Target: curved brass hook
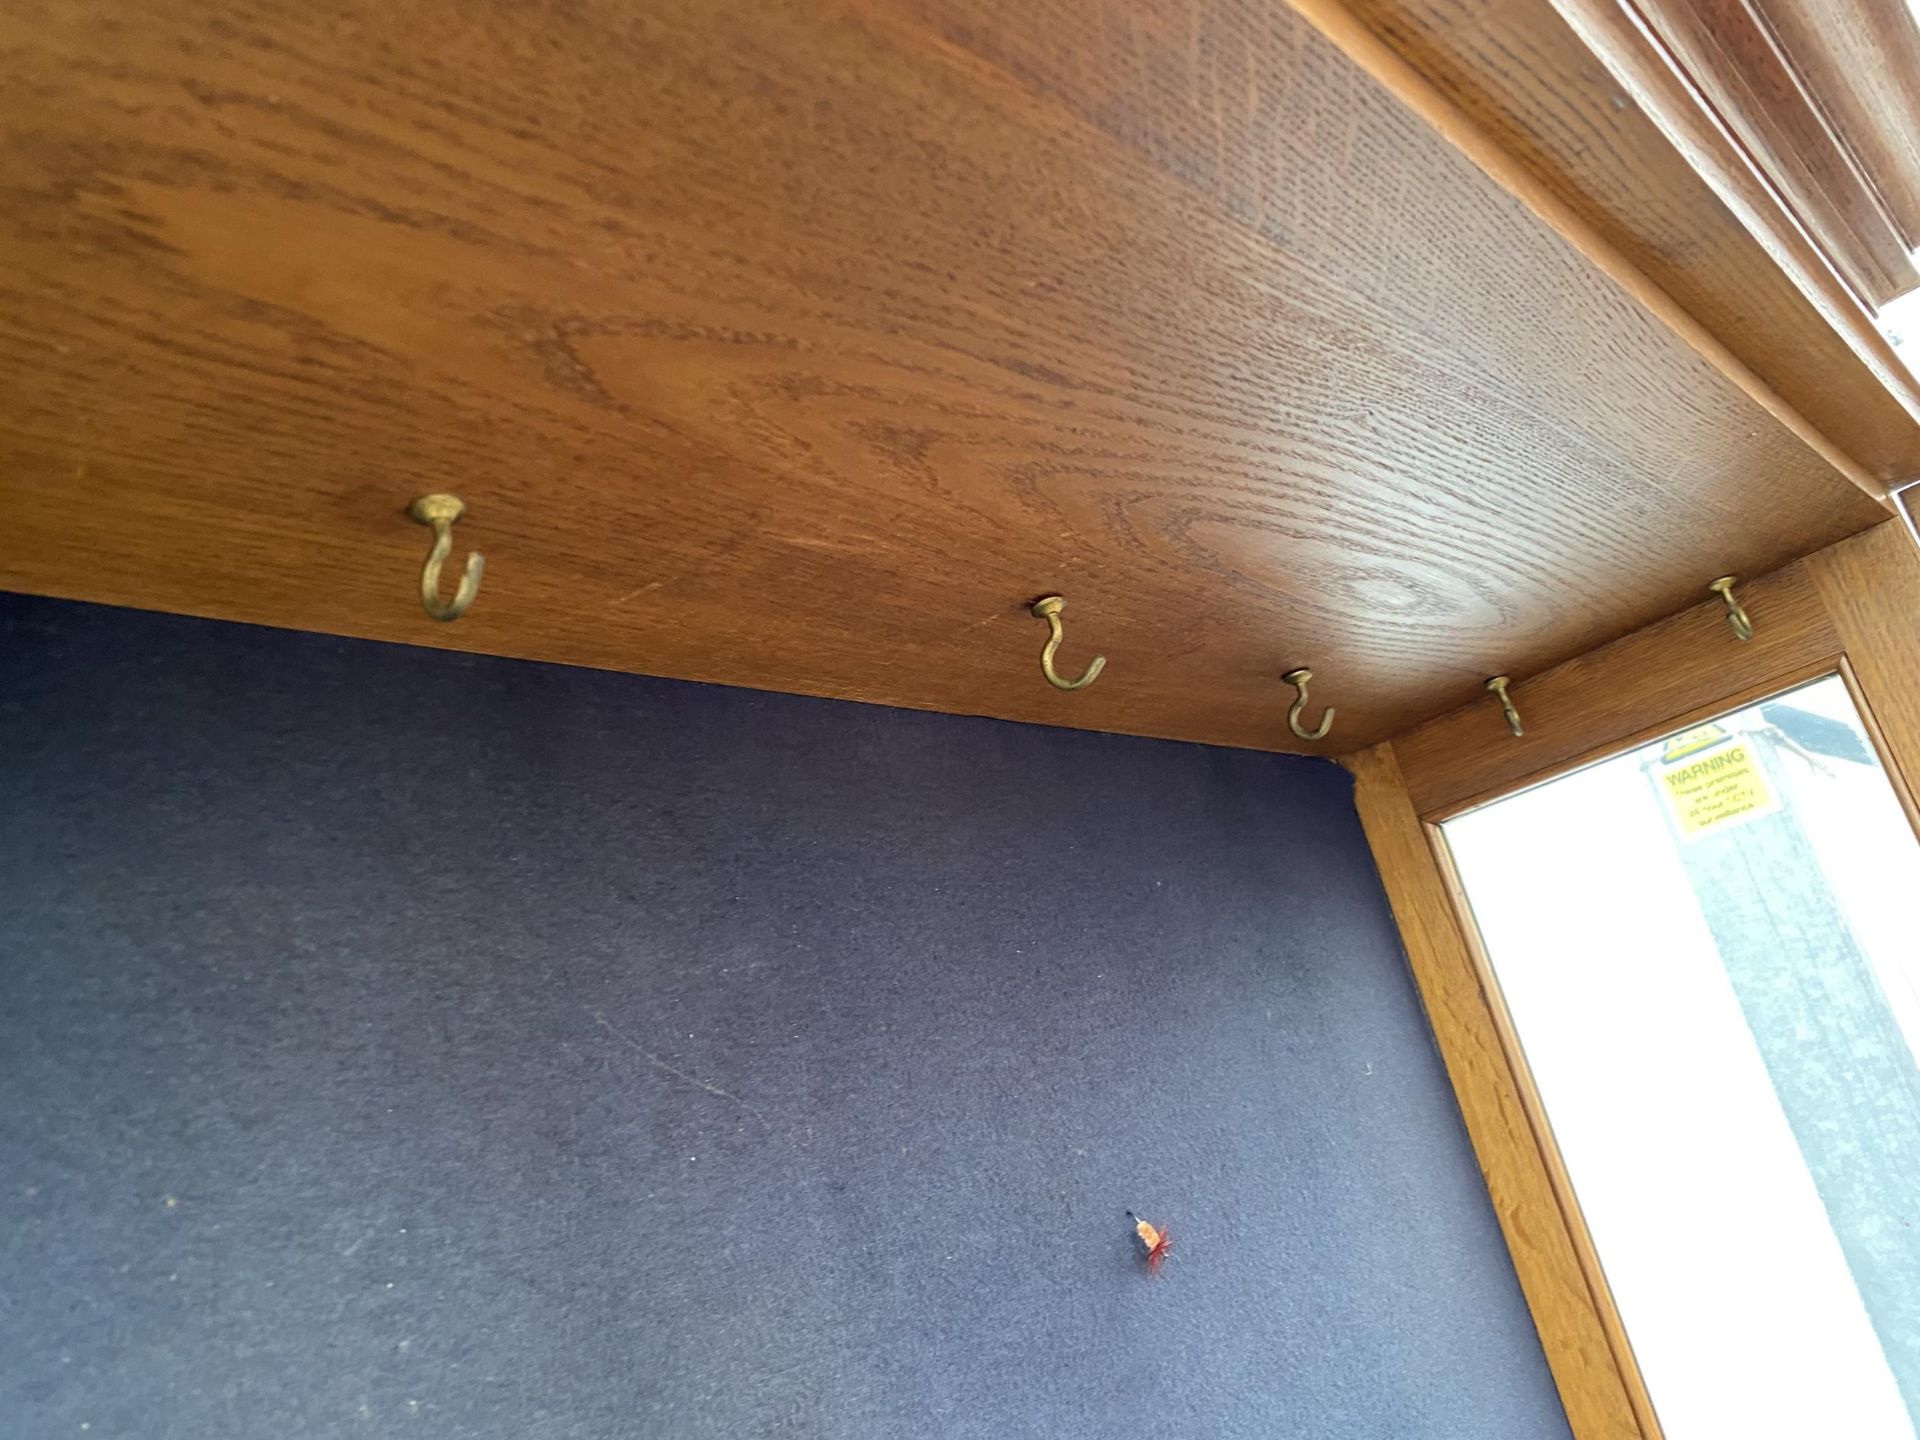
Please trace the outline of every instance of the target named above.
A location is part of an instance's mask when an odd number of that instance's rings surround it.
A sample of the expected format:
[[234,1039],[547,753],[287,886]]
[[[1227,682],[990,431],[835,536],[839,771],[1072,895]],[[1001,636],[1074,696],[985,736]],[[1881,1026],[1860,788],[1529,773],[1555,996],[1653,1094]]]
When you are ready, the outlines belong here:
[[1524,736],[1525,732],[1521,717],[1507,690],[1511,683],[1510,676],[1499,675],[1486,680],[1485,689],[1497,696],[1511,733],[1516,738]]
[[1055,595],[1042,598],[1031,606],[1031,613],[1048,621],[1050,635],[1042,651],[1041,667],[1048,682],[1062,691],[1075,691],[1087,687],[1100,675],[1106,662],[1105,656],[1095,656],[1078,680],[1066,681],[1055,670],[1054,662],[1056,653],[1063,640],[1063,628],[1060,614],[1066,604],[1062,597]]
[[1710,592],[1719,595],[1725,604],[1728,624],[1740,641],[1751,641],[1755,634],[1753,623],[1744,608],[1732,593],[1738,577],[1724,576],[1712,582],[1709,587]]
[[1332,706],[1326,709],[1317,727],[1310,731],[1301,724],[1301,717],[1308,700],[1308,684],[1312,678],[1311,669],[1299,668],[1286,673],[1282,678],[1284,682],[1295,687],[1298,693],[1288,712],[1287,718],[1290,729],[1296,737],[1311,742],[1323,740],[1330,731],[1337,711]]
[[434,540],[421,574],[420,595],[425,612],[436,621],[450,622],[463,616],[477,597],[484,566],[484,557],[477,552],[469,554],[463,574],[452,602],[443,602],[439,596],[441,570],[452,548],[452,525],[465,514],[465,503],[452,494],[438,493],[419,497],[409,509],[410,517],[433,528]]

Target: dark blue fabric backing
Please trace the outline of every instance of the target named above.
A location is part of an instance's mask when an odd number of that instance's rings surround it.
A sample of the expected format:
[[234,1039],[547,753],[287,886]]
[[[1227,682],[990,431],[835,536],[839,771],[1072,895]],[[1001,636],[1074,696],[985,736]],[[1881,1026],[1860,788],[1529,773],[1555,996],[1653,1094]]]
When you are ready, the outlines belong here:
[[[10,1437],[847,1437],[1323,1437],[1327,1440],[1555,1440],[1568,1432],[1400,950],[1341,769],[1321,761],[875,708],[0,595],[0,1432]],[[1170,1225],[1177,1252],[1149,1284],[1123,1211]]]

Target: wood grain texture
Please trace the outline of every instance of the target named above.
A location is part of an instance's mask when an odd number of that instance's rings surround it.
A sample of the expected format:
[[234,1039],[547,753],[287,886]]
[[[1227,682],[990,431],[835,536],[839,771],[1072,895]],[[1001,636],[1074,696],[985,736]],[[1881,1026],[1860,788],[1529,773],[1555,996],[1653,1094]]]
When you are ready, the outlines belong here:
[[1686,84],[1614,0],[1351,0],[1352,12],[1823,432],[1885,482],[1920,473],[1920,388],[1861,304]]
[[[1315,699],[1342,708],[1329,751],[1369,742],[1468,698],[1494,669],[1527,674],[1669,612],[1724,569],[1759,571],[1874,522],[1878,507],[1284,9],[1249,4],[1103,3],[500,5],[127,7],[21,2],[0,18],[0,586],[226,618],[945,710],[1287,750],[1285,669],[1313,664]],[[414,495],[446,488],[470,502],[458,541],[488,553],[487,585],[467,619],[436,627],[412,598],[427,535],[403,516]],[[1061,696],[1040,680],[1035,595],[1067,595],[1065,668],[1100,650],[1111,662],[1094,688]]]
[[1410,731],[1393,742],[1397,759],[1419,815],[1430,821],[1517,787],[1684,726],[1834,668],[1845,647],[1807,564],[1797,563],[1738,587],[1736,593],[1755,625],[1754,639],[1743,643],[1733,635],[1718,597],[1513,686],[1510,692],[1526,726],[1524,738],[1512,737],[1492,696]]
[[1531,212],[1750,398],[1870,497],[1885,502],[1889,489],[1833,442],[1660,287],[1639,266],[1534,173],[1489,136],[1436,87],[1355,17],[1342,0],[1290,0],[1291,5],[1344,53]]
[[1657,1440],[1659,1431],[1578,1212],[1555,1179],[1557,1153],[1529,1107],[1524,1071],[1513,1064],[1496,1011],[1444,875],[1397,767],[1392,746],[1381,745],[1346,758],[1356,778],[1356,804],[1518,1275],[1576,1440]]
[[1757,7],[1827,119],[1871,181],[1909,250],[1920,249],[1920,21],[1905,0],[1757,0]]
[[[1909,248],[1875,187],[1775,36],[1774,29],[1751,0],[1634,0],[1633,10],[1661,42],[1713,112],[1868,305],[1877,308],[1920,283]],[[1911,79],[1920,86],[1920,69]]]
[[1808,557],[1806,564],[1847,655],[1852,676],[1875,724],[1891,769],[1895,772],[1910,807],[1920,795],[1920,552],[1899,522],[1890,522]]

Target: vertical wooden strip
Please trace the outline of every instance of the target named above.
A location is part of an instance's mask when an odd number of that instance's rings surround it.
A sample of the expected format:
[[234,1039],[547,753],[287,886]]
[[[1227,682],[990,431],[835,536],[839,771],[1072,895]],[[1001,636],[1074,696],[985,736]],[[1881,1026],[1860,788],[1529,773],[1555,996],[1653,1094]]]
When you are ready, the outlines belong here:
[[1510,1012],[1498,985],[1450,850],[1438,825],[1423,821],[1423,832],[1457,922],[1476,984],[1511,1075],[1520,1106],[1529,1123],[1536,1148],[1563,1225],[1586,1284],[1588,1301],[1600,1326],[1641,1432],[1655,1440],[1662,1434],[1652,1403],[1551,1125]]
[[1848,658],[1852,676],[1868,708],[1897,779],[1909,796],[1920,795],[1920,552],[1897,520],[1880,526],[1808,556],[1806,562]]
[[1344,761],[1356,777],[1356,802],[1435,1035],[1576,1440],[1657,1440],[1659,1431],[1611,1307],[1589,1251],[1583,1264],[1584,1227],[1565,1208],[1523,1088],[1445,876],[1407,790],[1391,745],[1378,745]]

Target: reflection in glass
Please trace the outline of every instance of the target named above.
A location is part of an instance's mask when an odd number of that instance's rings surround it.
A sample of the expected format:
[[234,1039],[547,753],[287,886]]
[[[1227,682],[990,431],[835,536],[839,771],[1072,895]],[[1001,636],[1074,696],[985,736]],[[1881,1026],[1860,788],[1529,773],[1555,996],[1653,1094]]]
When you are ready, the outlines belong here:
[[1449,821],[1443,829],[1668,1440],[1915,1439],[1920,1404],[1920,846],[1841,679],[1833,676]]

